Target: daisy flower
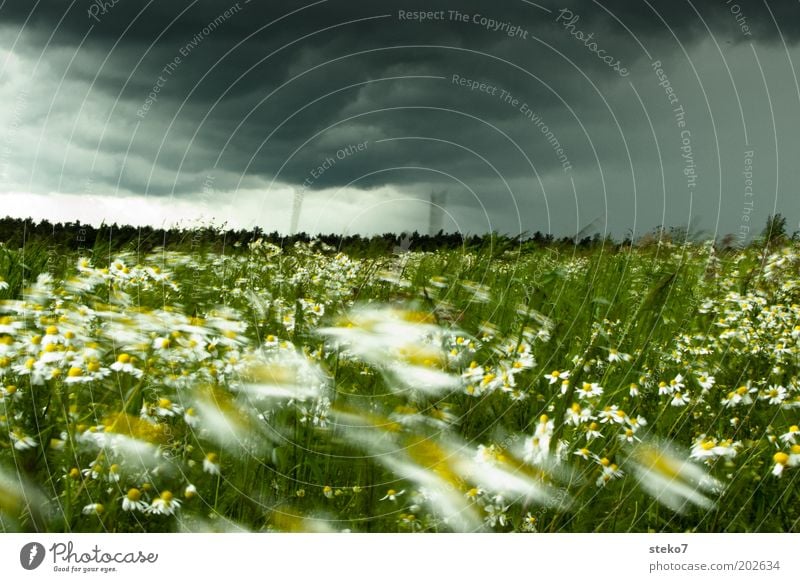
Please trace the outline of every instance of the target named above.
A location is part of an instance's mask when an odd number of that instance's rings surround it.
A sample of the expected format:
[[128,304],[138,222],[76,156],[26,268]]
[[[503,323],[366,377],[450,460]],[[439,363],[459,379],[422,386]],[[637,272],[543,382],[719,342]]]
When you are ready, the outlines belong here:
[[19,431],[10,431],[9,435],[14,444],[14,448],[21,451],[27,450],[38,446],[38,441],[32,437],[25,434]]
[[136,488],[130,488],[122,501],[122,509],[129,512],[138,511],[145,512],[148,507],[147,503],[141,500],[141,491]]
[[507,518],[506,513],[509,508],[509,505],[503,505],[503,498],[499,495],[494,497],[493,502],[494,503],[488,504],[484,507],[484,511],[486,512],[485,523],[491,527],[495,527],[496,525],[505,526],[507,522]]
[[670,406],[677,406],[675,407],[685,406],[689,401],[688,394],[679,391],[674,393],[673,397],[670,402]]
[[607,357],[608,361],[613,363],[622,361],[627,362],[631,360],[631,356],[629,354],[620,352],[616,348],[611,348]]
[[797,425],[793,425],[789,427],[788,431],[780,436],[780,438],[784,443],[791,444],[796,444],[796,439],[800,433],[800,427]]
[[174,515],[176,511],[180,508],[181,502],[175,499],[173,495],[170,491],[164,490],[159,497],[154,500],[147,510],[150,513],[162,515]]
[[707,438],[702,434],[695,442],[691,449],[690,458],[698,460],[709,461],[718,458],[732,458],[736,456],[740,443],[734,443],[730,440],[723,440],[719,441],[715,438]]
[[405,493],[405,490],[397,491],[393,489],[389,489],[384,497],[383,497],[378,500],[382,501],[386,500],[394,502],[398,499],[397,498]]
[[714,386],[715,382],[715,377],[711,376],[704,372],[700,372],[696,377],[698,383],[704,391],[710,390]]
[[215,475],[220,475],[220,465],[217,453],[209,452],[205,457],[203,461],[203,471],[210,474]]
[[598,462],[602,467],[600,475],[596,481],[596,486],[603,487],[611,480],[621,478],[624,474],[616,464],[610,462],[609,458],[604,457],[598,460]]
[[82,512],[85,515],[101,515],[105,509],[103,504],[99,503],[92,503],[83,507]]
[[591,422],[586,429],[586,436],[587,442],[588,442],[596,438],[602,437],[599,431],[599,425],[595,422]]
[[561,371],[555,370],[545,376],[548,380],[549,384],[551,385],[555,383],[560,380],[566,380],[570,377],[570,373],[567,371]]
[[594,382],[583,382],[581,388],[577,392],[578,397],[582,399],[595,397],[599,396],[603,394],[603,389],[598,383]]
[[789,397],[788,391],[782,386],[773,384],[759,396],[759,400],[768,400],[768,404],[776,405],[780,404]]

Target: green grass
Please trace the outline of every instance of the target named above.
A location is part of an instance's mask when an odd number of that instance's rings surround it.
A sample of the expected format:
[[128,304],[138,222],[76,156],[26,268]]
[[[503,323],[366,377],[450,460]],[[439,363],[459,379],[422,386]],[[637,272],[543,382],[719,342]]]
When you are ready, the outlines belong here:
[[[0,250],[0,319],[0,523],[4,530],[80,531],[265,530],[441,531],[466,530],[565,532],[722,531],[798,531],[800,450],[789,428],[800,423],[800,249],[796,243],[716,253],[710,244],[585,249],[537,248],[499,240],[476,249],[349,256],[318,243],[282,249],[265,243],[213,253],[201,244],[179,253],[161,249],[148,256],[96,254],[78,270],[79,254],[53,256],[44,245]],[[641,484],[635,476],[645,457],[670,490],[681,483],[689,491],[674,500]],[[689,461],[691,449],[703,440],[718,453]],[[565,422],[574,403],[590,410],[588,419]],[[581,398],[584,383],[601,385],[603,394]],[[552,371],[569,372],[568,385],[547,381]],[[140,508],[125,512],[122,501],[129,493]],[[221,474],[203,469],[210,454]],[[516,486],[498,482],[499,475],[516,477]],[[715,377],[712,387],[702,388],[702,374]],[[690,463],[669,471],[667,459]],[[603,422],[603,410],[622,413]],[[680,373],[685,387],[669,386]],[[687,402],[673,405],[678,392]]]

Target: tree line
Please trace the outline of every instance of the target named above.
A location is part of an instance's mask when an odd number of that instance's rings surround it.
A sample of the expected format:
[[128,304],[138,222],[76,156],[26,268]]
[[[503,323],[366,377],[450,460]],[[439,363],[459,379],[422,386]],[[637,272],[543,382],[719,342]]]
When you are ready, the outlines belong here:
[[[684,228],[659,226],[636,238],[631,232],[621,240],[615,240],[609,235],[594,234],[556,237],[552,234],[539,232],[512,236],[494,233],[481,235],[465,235],[440,231],[434,236],[417,232],[387,233],[372,236],[329,234],[311,236],[305,233],[286,235],[276,232],[267,232],[257,226],[251,229],[228,229],[226,225],[160,228],[113,224],[96,227],[78,222],[55,223],[10,217],[0,218],[0,242],[10,249],[23,248],[27,245],[43,246],[56,253],[85,251],[87,255],[130,251],[148,253],[160,248],[189,252],[196,251],[235,252],[258,240],[284,247],[300,242],[316,240],[353,255],[482,248],[509,249],[520,246],[590,249],[602,246],[618,249],[633,246],[644,247],[666,241],[678,244],[703,240],[703,232],[693,233]],[[785,216],[776,214],[769,217],[760,237],[755,237],[749,244],[773,245],[789,240],[800,240],[800,232],[788,235]],[[733,235],[726,235],[716,241],[717,248],[724,249],[740,248],[740,240]]]

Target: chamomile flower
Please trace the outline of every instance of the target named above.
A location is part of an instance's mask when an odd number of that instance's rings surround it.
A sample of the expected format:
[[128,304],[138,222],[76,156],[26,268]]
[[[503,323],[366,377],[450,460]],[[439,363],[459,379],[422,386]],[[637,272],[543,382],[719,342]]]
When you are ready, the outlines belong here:
[[781,441],[787,444],[795,444],[797,439],[800,434],[800,427],[797,425],[793,425],[789,427],[788,431],[780,436]]
[[99,503],[92,503],[87,505],[82,508],[82,513],[85,515],[96,515],[98,516],[103,514],[105,510],[104,504]]
[[219,458],[217,454],[213,452],[208,452],[203,461],[203,471],[212,475],[220,475],[221,467],[220,468]]
[[133,511],[145,512],[149,505],[141,499],[141,491],[136,488],[130,488],[122,501],[122,509],[127,512],[135,512]]
[[689,402],[689,395],[684,392],[677,391],[673,395],[672,399],[670,401],[670,405],[676,407],[681,407],[687,405]]
[[703,391],[708,391],[714,386],[715,382],[715,377],[710,375],[705,372],[699,372],[696,376],[696,380],[701,387]]
[[635,430],[628,428],[618,435],[618,438],[622,441],[627,443],[632,444],[640,440],[635,434]]
[[620,352],[614,348],[610,348],[607,358],[609,362],[613,363],[622,361],[624,362],[628,362],[632,359],[630,354]]
[[83,383],[92,382],[94,378],[90,375],[86,374],[82,368],[78,366],[73,366],[68,369],[64,382],[68,384],[73,383]]
[[552,385],[559,381],[563,381],[569,379],[570,375],[569,371],[563,371],[555,370],[545,376],[548,380],[549,384]]
[[485,518],[485,522],[489,527],[504,526],[507,524],[507,512],[510,506],[508,505],[504,505],[504,499],[500,496],[496,496],[491,503],[484,506],[484,510],[486,514]]
[[592,422],[585,427],[585,433],[587,442],[591,441],[602,436],[599,430],[600,427],[597,422]]
[[551,440],[554,430],[554,422],[545,415],[541,415],[533,436],[525,440],[524,451],[524,461],[534,464],[541,464],[548,460],[550,453],[550,446]]
[[143,371],[135,367],[133,363],[132,358],[128,353],[120,353],[114,363],[109,366],[110,369],[116,372],[130,374],[139,379],[143,375]]
[[592,398],[600,396],[603,394],[603,388],[596,382],[583,382],[581,386],[577,391],[577,396],[581,399]]
[[769,404],[778,405],[780,404],[789,397],[789,393],[785,387],[774,384],[771,385],[759,395],[759,400],[767,400]]
[[9,436],[13,443],[13,445],[16,450],[23,451],[34,448],[38,446],[38,441],[32,437],[19,430],[13,431],[9,431]]
[[691,451],[690,458],[700,460],[709,461],[718,458],[726,458],[731,459],[735,457],[737,453],[737,448],[741,447],[741,443],[734,443],[730,440],[719,440],[715,438],[702,435],[695,441]]
[[661,503],[679,513],[683,513],[689,503],[708,509],[713,508],[715,504],[704,493],[719,493],[721,484],[707,473],[699,466],[684,458],[669,445],[665,443],[658,444],[647,442],[641,442],[632,450],[629,462],[634,475],[643,489]]
[[625,473],[619,468],[617,464],[611,463],[609,459],[604,457],[597,461],[601,468],[601,472],[595,483],[597,487],[605,487],[610,481],[621,478]]
[[181,501],[174,498],[173,494],[169,490],[164,490],[151,504],[147,509],[148,513],[163,515],[174,515],[181,505]]
[[592,418],[592,411],[591,407],[583,407],[578,402],[572,404],[565,414],[565,422],[576,427]]
[[529,533],[535,533],[538,531],[537,527],[538,519],[529,512],[528,511],[524,517],[523,516],[521,527],[520,526],[521,531]]
[[166,398],[161,398],[157,400],[155,412],[157,416],[164,417],[171,417],[182,414],[183,410],[180,406],[174,403],[170,400]]
[[196,411],[193,407],[189,407],[184,411],[183,418],[185,423],[190,427],[194,428],[199,425],[199,419],[197,415]]
[[401,496],[406,492],[403,490],[397,491],[393,489],[389,489],[385,495],[378,500],[382,501],[386,500],[394,502],[398,500],[396,499]]

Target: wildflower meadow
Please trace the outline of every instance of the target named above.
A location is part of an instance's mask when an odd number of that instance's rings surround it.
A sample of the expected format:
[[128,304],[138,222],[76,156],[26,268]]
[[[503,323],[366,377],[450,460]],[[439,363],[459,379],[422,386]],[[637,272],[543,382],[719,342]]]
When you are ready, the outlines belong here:
[[785,239],[723,249],[711,242],[653,241],[649,244],[576,246],[538,245],[488,238],[482,244],[435,250],[398,247],[393,252],[357,253],[318,241],[278,245],[259,238],[245,244],[213,249],[164,247],[141,253],[133,246],[113,252],[70,251],[48,266],[47,248],[0,246],[0,528],[4,531],[97,532],[231,531],[318,532],[779,532],[800,530],[800,243]]

